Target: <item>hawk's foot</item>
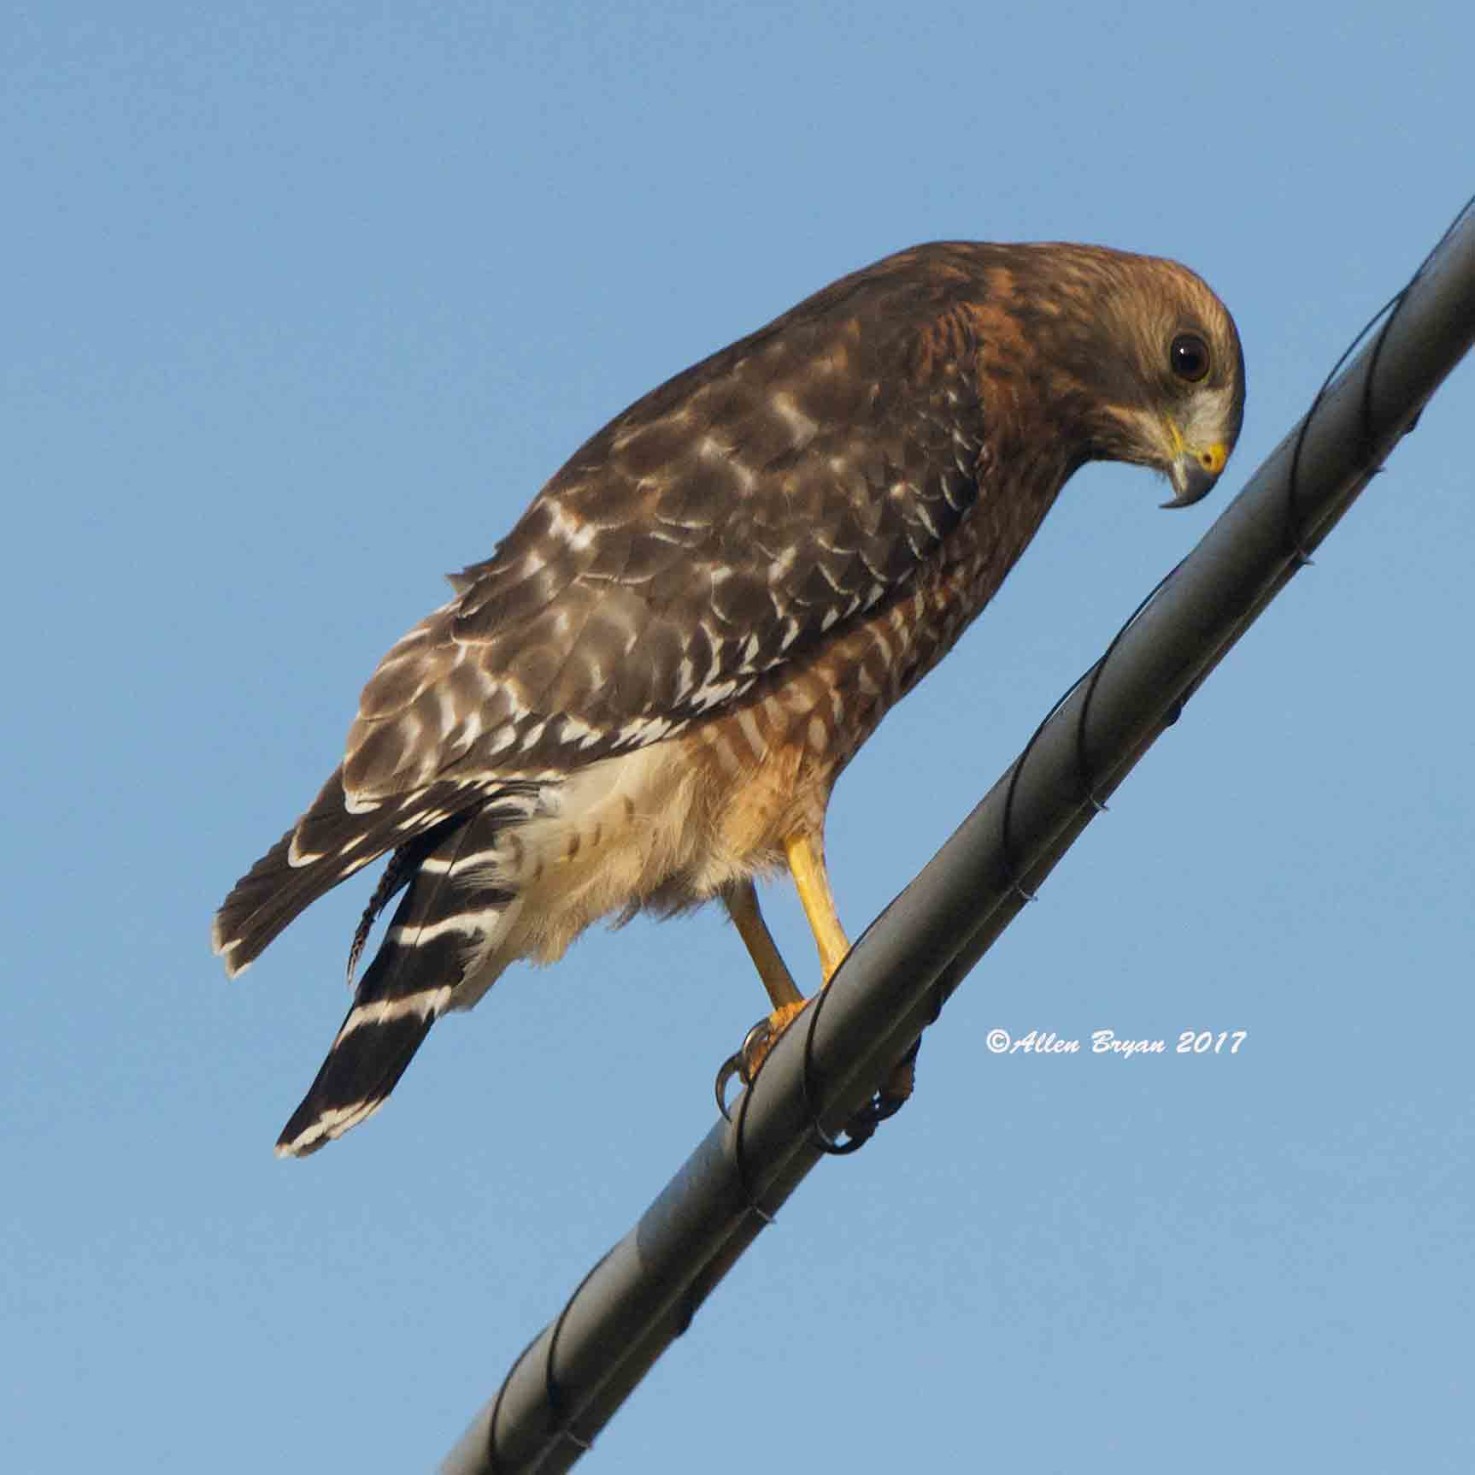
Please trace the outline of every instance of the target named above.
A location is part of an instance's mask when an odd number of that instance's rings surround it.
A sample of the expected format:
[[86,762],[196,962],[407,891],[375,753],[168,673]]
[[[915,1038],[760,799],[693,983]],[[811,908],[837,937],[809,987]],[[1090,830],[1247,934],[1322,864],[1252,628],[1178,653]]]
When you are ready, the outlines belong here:
[[801,1000],[776,1007],[767,1018],[754,1025],[749,1031],[738,1054],[740,1077],[745,1085],[751,1083],[769,1053],[780,1037],[806,1006],[807,1000]]
[[[766,1057],[782,1034],[803,1010],[807,1001],[800,1001],[777,1009],[750,1029],[740,1050],[726,1060],[720,1069],[715,1084],[717,1103],[724,1117],[730,1116],[725,1093],[735,1076],[746,1086],[751,1084]],[[878,1125],[898,1112],[910,1098],[915,1088],[916,1063],[921,1038],[891,1069],[875,1096],[863,1106],[846,1128],[849,1141],[844,1147],[832,1146],[830,1150],[852,1151],[870,1138]]]
[[719,1070],[715,1085],[718,1107],[724,1116],[728,1115],[726,1092],[733,1078],[737,1077],[745,1087],[751,1084],[766,1057],[782,1034],[804,1009],[808,1001],[802,999],[780,1006],[749,1030],[739,1050],[727,1059]]

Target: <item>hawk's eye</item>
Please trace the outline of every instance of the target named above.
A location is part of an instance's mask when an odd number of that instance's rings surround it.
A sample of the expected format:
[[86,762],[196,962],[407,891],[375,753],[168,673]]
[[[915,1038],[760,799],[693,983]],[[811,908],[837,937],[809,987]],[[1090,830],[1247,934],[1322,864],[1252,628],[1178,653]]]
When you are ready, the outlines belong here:
[[1202,380],[1208,374],[1210,363],[1209,349],[1203,339],[1196,334],[1184,333],[1175,337],[1170,348],[1170,363],[1173,373],[1182,380],[1192,383]]

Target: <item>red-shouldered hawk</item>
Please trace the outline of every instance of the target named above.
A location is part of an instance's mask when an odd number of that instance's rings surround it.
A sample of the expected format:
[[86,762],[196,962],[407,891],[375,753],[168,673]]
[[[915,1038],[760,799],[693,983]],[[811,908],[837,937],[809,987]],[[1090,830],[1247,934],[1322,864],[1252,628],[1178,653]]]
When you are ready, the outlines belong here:
[[492,558],[451,578],[456,596],[393,646],[364,690],[343,763],[290,832],[236,885],[215,919],[214,945],[236,975],[310,902],[381,855],[391,858],[353,945],[350,974],[377,910],[406,891],[316,1080],[279,1139],[278,1152],[303,1155],[342,1133],[381,1105],[439,1014],[474,1004],[514,959],[556,960],[589,923],[607,914],[677,913],[716,896],[726,904],[769,992],[774,1036],[803,1004],[759,913],[753,878],[786,866],[793,873],[827,980],[849,948],[826,879],[822,830],[833,782],[887,710],[941,658],[996,591],[1069,476],[1091,459],[1134,461],[1168,475],[1179,507],[1200,499],[1215,483],[1240,430],[1244,393],[1242,352],[1232,318],[1200,278],[1173,262],[1085,246],[938,243],[907,250],[844,278],[645,396],[588,441],[546,485]]

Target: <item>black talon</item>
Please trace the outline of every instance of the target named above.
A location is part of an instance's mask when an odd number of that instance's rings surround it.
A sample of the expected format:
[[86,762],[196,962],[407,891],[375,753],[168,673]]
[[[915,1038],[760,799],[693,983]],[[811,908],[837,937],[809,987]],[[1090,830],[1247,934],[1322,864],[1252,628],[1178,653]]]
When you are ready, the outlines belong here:
[[727,1058],[719,1068],[714,1084],[717,1106],[724,1120],[731,1121],[731,1115],[726,1098],[727,1088],[735,1075],[741,1075],[741,1062],[740,1053],[735,1053]]
[[746,1088],[752,1083],[756,1070],[752,1063],[756,1052],[760,1061],[766,1052],[765,1047],[770,1038],[771,1022],[766,1016],[748,1030],[738,1051],[727,1058],[719,1069],[715,1083],[716,1098],[719,1111],[726,1121],[732,1120],[725,1093],[735,1075]]
[[766,1017],[753,1025],[745,1036],[738,1053],[739,1073],[744,1085],[750,1085],[757,1072],[757,1068],[754,1064],[755,1056],[760,1064],[771,1045],[771,1020]]

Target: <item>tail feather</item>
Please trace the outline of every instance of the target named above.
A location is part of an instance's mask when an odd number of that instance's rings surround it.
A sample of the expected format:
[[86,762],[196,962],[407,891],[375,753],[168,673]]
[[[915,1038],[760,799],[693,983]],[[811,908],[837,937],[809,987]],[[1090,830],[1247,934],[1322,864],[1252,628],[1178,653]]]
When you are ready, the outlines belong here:
[[[494,804],[467,818],[409,864],[418,861],[378,953],[360,981],[353,1004],[307,1094],[284,1129],[276,1147],[279,1155],[306,1156],[366,1118],[387,1098],[437,1018],[449,1005],[457,986],[484,965],[515,895],[488,878],[495,865],[496,831],[507,823],[507,812]],[[405,864],[395,857],[402,876]]]
[[[212,945],[233,978],[245,969],[286,926],[322,895],[409,836],[394,825],[404,815],[399,807],[357,814],[348,811],[340,768],[336,770],[299,821],[237,882],[213,919]],[[317,843],[312,851],[303,850],[302,836],[310,831]],[[426,816],[426,825],[434,822],[434,814]]]
[[301,818],[235,885],[214,918],[211,943],[232,977],[238,975],[309,905],[374,860],[459,817],[482,810],[509,820],[526,816],[536,804],[541,786],[517,779],[480,787],[446,781],[384,801],[374,808],[351,810],[339,767]]

